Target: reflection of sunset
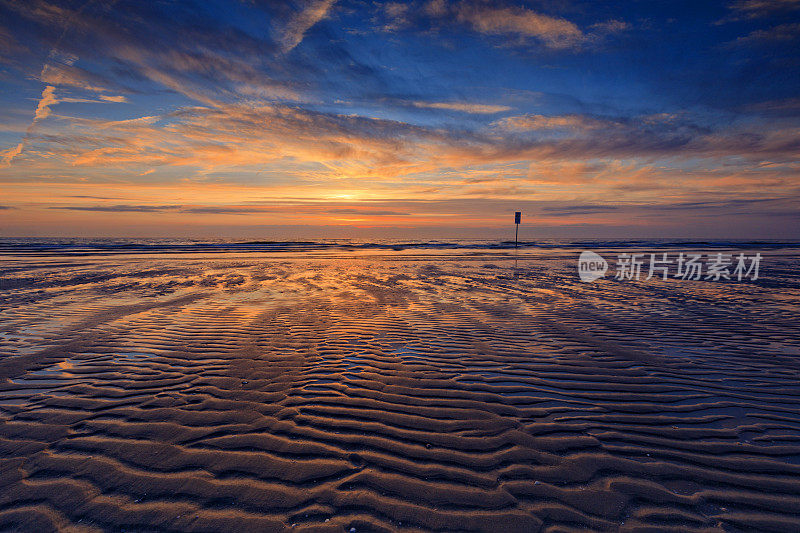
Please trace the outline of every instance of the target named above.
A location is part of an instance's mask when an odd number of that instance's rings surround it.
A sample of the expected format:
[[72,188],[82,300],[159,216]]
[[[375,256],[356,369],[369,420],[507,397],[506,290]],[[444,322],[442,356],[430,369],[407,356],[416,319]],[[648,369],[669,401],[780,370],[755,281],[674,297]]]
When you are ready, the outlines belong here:
[[[531,532],[546,522],[554,529],[617,531],[622,521],[658,531],[672,515],[678,532],[705,533],[722,521],[780,531],[796,519],[800,471],[792,460],[800,433],[797,304],[797,247],[765,253],[769,283],[673,280],[580,282],[575,271],[575,254],[563,249],[529,250],[510,258],[508,250],[456,251],[326,250],[238,255],[141,253],[124,256],[22,256],[3,280],[15,289],[3,292],[0,372],[12,377],[0,380],[0,441],[24,467],[6,473],[0,494],[17,512],[0,518],[30,532],[57,510],[59,523],[77,528],[102,522],[110,530],[319,531]],[[713,495],[714,510],[693,494]]]

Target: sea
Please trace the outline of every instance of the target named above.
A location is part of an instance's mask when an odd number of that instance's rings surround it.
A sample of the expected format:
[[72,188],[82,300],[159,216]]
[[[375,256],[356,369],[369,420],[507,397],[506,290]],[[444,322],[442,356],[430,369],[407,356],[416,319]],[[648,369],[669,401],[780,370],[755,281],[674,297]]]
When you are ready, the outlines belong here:
[[262,253],[332,251],[348,252],[369,251],[487,251],[522,250],[532,252],[538,250],[643,250],[647,251],[686,250],[756,250],[771,251],[800,249],[800,240],[751,240],[641,239],[620,240],[608,239],[546,239],[520,242],[482,239],[412,240],[390,239],[363,240],[355,239],[285,240],[202,239],[182,238],[36,238],[0,238],[0,255],[102,255],[127,254]]

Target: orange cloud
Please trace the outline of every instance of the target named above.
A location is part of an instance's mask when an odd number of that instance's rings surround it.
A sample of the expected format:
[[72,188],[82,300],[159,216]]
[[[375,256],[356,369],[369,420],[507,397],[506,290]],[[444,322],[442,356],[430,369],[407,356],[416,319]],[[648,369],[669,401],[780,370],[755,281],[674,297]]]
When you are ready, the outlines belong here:
[[335,2],[335,0],[308,0],[305,6],[286,25],[282,39],[283,51],[288,52],[295,48],[303,39],[307,31],[325,17]]
[[420,108],[425,108],[440,109],[475,114],[494,114],[511,110],[511,107],[503,105],[482,104],[451,102],[414,102],[413,105]]
[[502,128],[521,131],[528,130],[544,130],[564,128],[580,130],[590,130],[609,126],[609,123],[589,117],[578,115],[548,116],[532,114],[518,116],[508,117],[495,123]]
[[43,91],[34,114],[35,116],[34,120],[37,121],[46,118],[50,115],[50,106],[58,103],[58,101],[54,95],[55,87],[51,86],[47,86]]
[[584,38],[583,32],[573,23],[562,18],[553,17],[537,13],[531,10],[519,7],[499,8],[484,4],[460,3],[457,9],[457,18],[462,22],[470,23],[477,32],[492,34],[514,34],[526,37],[534,37],[540,40],[548,46],[554,48],[564,48],[573,46]]
[[26,138],[30,135],[36,123],[48,117],[51,111],[49,107],[58,103],[54,95],[55,87],[51,86],[46,86],[42,93],[36,108],[33,119],[21,141],[13,148],[6,151],[3,155],[2,162],[2,166],[9,166],[14,159],[21,154],[25,147]]

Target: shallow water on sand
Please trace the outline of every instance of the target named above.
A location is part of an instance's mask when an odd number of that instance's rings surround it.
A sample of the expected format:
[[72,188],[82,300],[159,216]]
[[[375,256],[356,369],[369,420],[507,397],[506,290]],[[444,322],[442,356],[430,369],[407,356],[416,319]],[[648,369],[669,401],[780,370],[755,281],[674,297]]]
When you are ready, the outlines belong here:
[[800,256],[792,250],[767,251],[758,281],[725,282],[671,280],[578,282],[575,253],[567,250],[485,251],[441,254],[405,252],[158,256],[16,257],[0,265],[0,528],[155,531],[442,531],[631,530],[647,526],[676,531],[796,531],[800,520]]

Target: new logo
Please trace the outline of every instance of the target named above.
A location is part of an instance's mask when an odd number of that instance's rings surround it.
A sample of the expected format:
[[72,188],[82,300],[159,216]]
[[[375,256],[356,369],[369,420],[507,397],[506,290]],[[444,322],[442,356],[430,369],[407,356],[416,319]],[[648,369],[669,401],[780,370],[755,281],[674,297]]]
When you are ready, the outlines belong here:
[[589,251],[583,251],[580,255],[578,262],[578,269],[580,280],[583,282],[590,282],[603,277],[608,269],[608,264],[604,258],[595,252]]

